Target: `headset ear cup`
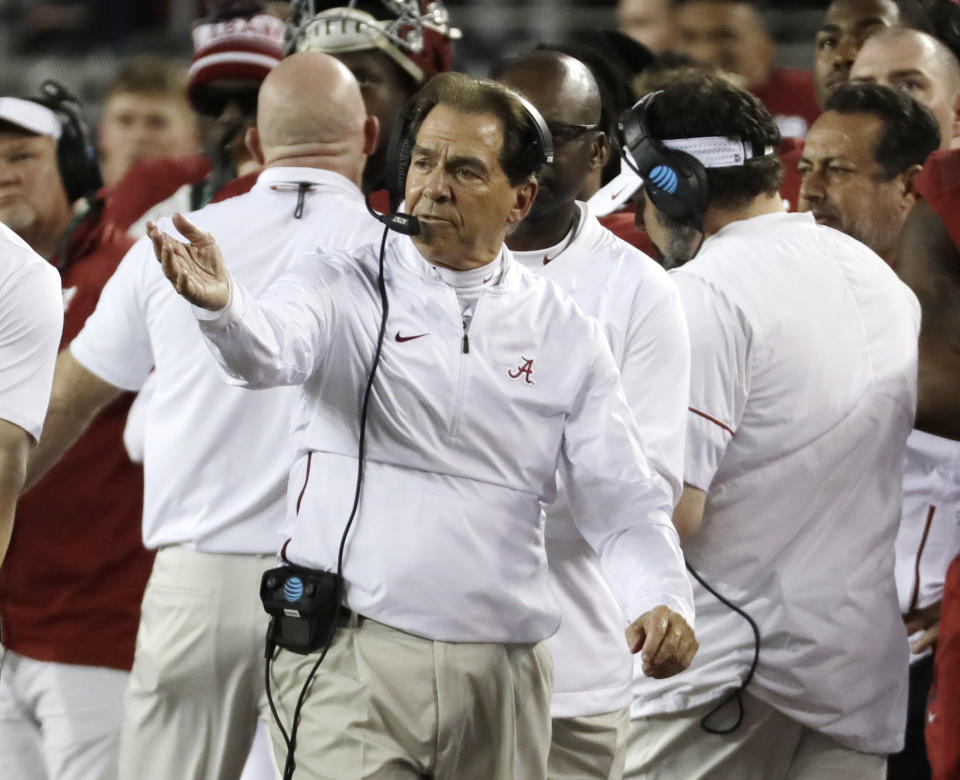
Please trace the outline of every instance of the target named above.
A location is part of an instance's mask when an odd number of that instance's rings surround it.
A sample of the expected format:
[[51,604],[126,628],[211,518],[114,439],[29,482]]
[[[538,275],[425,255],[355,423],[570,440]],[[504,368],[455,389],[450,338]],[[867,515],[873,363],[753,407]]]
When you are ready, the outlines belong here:
[[73,95],[56,81],[46,80],[41,85],[42,97],[33,99],[55,112],[61,121],[62,133],[57,145],[58,166],[67,196],[71,203],[82,197],[92,195],[104,185],[91,132],[81,112],[79,103]]
[[405,184],[411,158],[414,141],[410,131],[420,107],[415,95],[404,105],[394,126],[387,149],[385,163],[385,179],[389,197],[391,211],[397,211],[405,196]]
[[668,148],[650,133],[647,121],[648,109],[659,92],[655,92],[646,96],[621,115],[620,121],[621,141],[636,165],[635,171],[644,181],[645,190],[656,208],[672,218],[701,230],[703,217],[709,201],[709,187],[706,169],[695,157],[684,152]]

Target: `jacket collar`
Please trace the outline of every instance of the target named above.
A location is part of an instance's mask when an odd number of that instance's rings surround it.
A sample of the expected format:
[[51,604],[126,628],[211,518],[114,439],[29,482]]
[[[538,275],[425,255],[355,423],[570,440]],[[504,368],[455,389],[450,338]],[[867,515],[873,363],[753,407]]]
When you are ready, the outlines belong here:
[[338,190],[362,200],[363,196],[358,186],[339,173],[319,168],[305,167],[278,167],[265,168],[259,175],[254,189],[288,188],[303,183],[314,185],[320,185]]
[[[393,233],[388,241],[394,258],[403,269],[432,284],[445,287],[447,286],[433,264],[426,260],[417,248],[411,237]],[[512,254],[506,245],[501,245],[501,256],[503,269],[499,280],[490,286],[487,292],[493,294],[505,293],[514,288],[524,271],[514,259]]]

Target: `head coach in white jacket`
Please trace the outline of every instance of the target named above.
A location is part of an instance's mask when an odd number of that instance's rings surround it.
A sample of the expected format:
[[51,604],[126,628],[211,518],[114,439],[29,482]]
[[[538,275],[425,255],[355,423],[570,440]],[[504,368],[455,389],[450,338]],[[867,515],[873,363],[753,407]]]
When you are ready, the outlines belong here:
[[[423,230],[414,238],[391,235],[385,249],[389,315],[382,332],[377,232],[366,250],[308,255],[256,300],[226,271],[213,237],[182,220],[174,220],[189,246],[151,228],[156,251],[176,289],[196,306],[203,334],[231,381],[251,388],[302,384],[294,427],[296,451],[282,553],[287,561],[316,570],[337,571],[338,550],[354,497],[361,401],[381,333],[386,334],[370,400],[362,497],[346,546],[343,573],[348,620],[338,631],[303,705],[295,764],[301,777],[544,778],[549,736],[551,665],[543,640],[556,631],[561,618],[548,586],[541,507],[554,496],[559,466],[580,532],[594,546],[629,623],[627,639],[656,675],[669,675],[686,668],[695,651],[689,585],[672,523],[670,488],[647,463],[603,330],[552,284],[537,279],[513,261],[503,243],[507,230],[524,218],[537,191],[535,172],[543,157],[534,117],[506,88],[457,74],[442,74],[421,91],[411,121],[412,150],[405,191],[407,208]],[[281,720],[289,726],[295,703],[318,656],[281,652],[273,663]],[[286,747],[275,729],[275,743],[282,755]]]

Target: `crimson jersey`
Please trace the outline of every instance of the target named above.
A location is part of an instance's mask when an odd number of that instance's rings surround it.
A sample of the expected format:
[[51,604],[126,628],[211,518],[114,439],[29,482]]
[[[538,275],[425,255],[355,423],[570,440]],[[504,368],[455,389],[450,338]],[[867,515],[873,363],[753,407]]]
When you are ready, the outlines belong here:
[[[127,669],[131,667],[142,595],[154,557],[141,544],[142,470],[128,460],[121,438],[133,394],[125,393],[102,412],[64,457],[19,501],[10,547],[0,574],[0,613],[5,647],[34,660]],[[65,315],[61,349],[70,343],[94,309],[102,288],[134,241],[124,231],[103,221],[94,210],[71,232],[65,249],[54,261],[61,270]]]
[[805,136],[807,130],[821,113],[816,101],[812,75],[809,71],[780,68],[772,68],[766,81],[750,90],[759,99],[776,119],[783,135]]
[[952,563],[947,573],[942,601],[940,632],[934,660],[934,680],[929,696],[926,735],[928,756],[934,780],[960,780],[960,555]]
[[[110,223],[124,230],[130,229],[149,209],[173,196],[182,186],[202,183],[213,170],[206,156],[197,154],[184,156],[151,158],[134,163],[128,171],[117,183],[104,189],[101,194],[105,202],[106,217]],[[229,181],[218,189],[211,202],[217,202],[249,191],[255,183],[260,171],[256,171]]]

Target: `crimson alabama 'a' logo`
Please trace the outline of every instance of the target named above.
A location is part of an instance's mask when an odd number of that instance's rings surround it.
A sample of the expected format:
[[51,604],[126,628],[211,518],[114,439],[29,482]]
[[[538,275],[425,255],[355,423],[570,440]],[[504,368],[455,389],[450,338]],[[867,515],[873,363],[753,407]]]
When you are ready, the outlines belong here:
[[521,357],[522,363],[516,368],[508,371],[508,376],[512,379],[519,379],[523,377],[526,384],[531,385],[535,385],[533,374],[533,359],[529,359],[524,356]]

